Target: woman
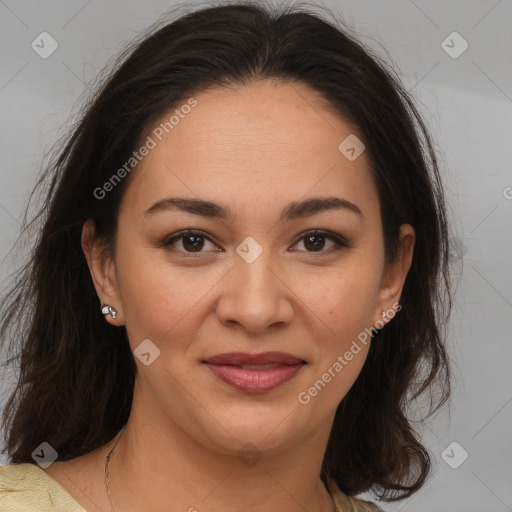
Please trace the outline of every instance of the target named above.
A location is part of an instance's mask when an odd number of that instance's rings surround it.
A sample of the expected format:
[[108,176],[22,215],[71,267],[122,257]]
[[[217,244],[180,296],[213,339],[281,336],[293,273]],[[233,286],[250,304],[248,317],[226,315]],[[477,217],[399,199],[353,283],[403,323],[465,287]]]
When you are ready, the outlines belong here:
[[451,308],[447,263],[449,233],[440,176],[429,135],[409,96],[391,71],[343,29],[302,8],[284,8],[279,12],[248,2],[200,9],[166,25],[133,44],[90,102],[70,139],[47,171],[50,183],[40,236],[31,260],[4,301],[2,339],[21,346],[20,380],[4,411],[6,450],[12,462],[0,470],[0,509],[13,510],[289,511],[378,510],[377,505],[356,496],[366,490],[385,501],[403,499],[420,490],[430,472],[430,458],[414,429],[412,407],[420,395],[442,388],[428,415],[449,398],[449,366],[441,332]]

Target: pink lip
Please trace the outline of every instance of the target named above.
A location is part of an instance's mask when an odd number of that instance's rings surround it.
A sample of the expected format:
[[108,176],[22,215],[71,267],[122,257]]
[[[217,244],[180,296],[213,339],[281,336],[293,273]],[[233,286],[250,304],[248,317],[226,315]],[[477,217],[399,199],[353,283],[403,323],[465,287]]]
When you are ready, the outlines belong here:
[[217,355],[209,358],[204,361],[209,364],[220,365],[236,365],[265,364],[276,363],[289,365],[301,363],[303,360],[290,354],[282,352],[266,352],[258,354],[253,354],[238,352],[232,352]]
[[[286,353],[278,352],[269,352],[258,354],[238,353],[221,354],[207,359],[204,363],[219,379],[238,390],[253,393],[269,391],[278,387],[293,378],[305,364],[303,360]],[[262,365],[265,364],[280,364],[277,368],[260,370],[242,369],[239,365]]]

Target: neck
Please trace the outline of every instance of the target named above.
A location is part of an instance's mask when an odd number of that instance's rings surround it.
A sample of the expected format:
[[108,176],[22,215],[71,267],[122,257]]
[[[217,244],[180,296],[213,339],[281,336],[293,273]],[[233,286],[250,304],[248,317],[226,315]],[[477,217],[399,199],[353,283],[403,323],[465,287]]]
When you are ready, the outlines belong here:
[[[174,424],[165,429],[157,428],[158,422],[145,421],[135,413],[134,408],[127,424],[114,441],[108,460],[107,489],[113,512],[124,512],[129,510],[176,511],[200,512],[206,509],[211,512],[237,512],[242,509],[246,512],[297,512],[305,510],[333,512],[335,508],[333,501],[319,476],[330,425],[301,441],[297,446],[260,452],[254,445],[248,445],[237,453],[221,453],[208,449]],[[321,450],[319,440],[324,440]]]

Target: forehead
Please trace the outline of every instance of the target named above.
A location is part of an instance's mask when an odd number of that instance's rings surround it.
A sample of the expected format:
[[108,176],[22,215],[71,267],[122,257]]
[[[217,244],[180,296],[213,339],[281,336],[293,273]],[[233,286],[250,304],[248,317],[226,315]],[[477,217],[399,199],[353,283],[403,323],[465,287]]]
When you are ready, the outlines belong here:
[[123,202],[129,201],[132,211],[145,211],[154,202],[165,197],[178,195],[206,199],[229,205],[236,204],[247,209],[296,201],[309,195],[338,195],[367,209],[378,201],[365,152],[351,162],[338,148],[347,137],[357,136],[357,128],[325,108],[325,100],[305,85],[266,80],[238,87],[209,89],[194,96],[196,103],[192,108],[181,108],[187,101],[175,106],[172,111],[164,114],[150,133],[154,146],[136,168]]

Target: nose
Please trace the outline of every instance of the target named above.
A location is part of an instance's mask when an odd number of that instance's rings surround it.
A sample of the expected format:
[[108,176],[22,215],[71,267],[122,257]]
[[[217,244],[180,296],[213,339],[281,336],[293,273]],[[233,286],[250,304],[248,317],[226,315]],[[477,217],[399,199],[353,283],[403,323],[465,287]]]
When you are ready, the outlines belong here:
[[235,259],[234,266],[224,281],[224,288],[217,305],[217,316],[220,322],[229,327],[238,326],[252,333],[260,333],[275,325],[285,325],[291,322],[294,311],[293,307],[294,295],[290,278],[276,262],[272,262],[272,256],[269,251],[264,251],[256,260],[249,263],[237,255]]

